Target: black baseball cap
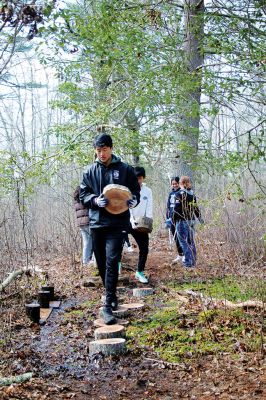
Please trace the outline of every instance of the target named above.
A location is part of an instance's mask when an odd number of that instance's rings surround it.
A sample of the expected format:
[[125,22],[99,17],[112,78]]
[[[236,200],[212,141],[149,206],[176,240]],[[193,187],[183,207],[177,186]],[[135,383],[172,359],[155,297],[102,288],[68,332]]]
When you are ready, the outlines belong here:
[[104,146],[113,148],[113,144],[111,136],[107,134],[99,134],[101,135],[97,135],[94,139],[93,144],[94,149],[96,147],[104,147]]

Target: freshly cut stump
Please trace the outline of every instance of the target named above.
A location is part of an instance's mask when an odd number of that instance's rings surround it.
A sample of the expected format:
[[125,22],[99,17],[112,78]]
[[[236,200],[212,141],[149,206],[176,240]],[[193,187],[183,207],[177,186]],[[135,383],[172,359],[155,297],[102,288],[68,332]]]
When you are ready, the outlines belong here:
[[[123,318],[127,316],[128,314],[128,310],[127,308],[122,306],[118,306],[118,309],[112,312],[114,316],[115,317],[119,318]],[[99,316],[102,317],[102,313],[103,307],[100,307],[99,312]]]
[[108,325],[101,327],[97,328],[94,333],[95,334],[95,338],[96,340],[112,338],[119,338],[123,337],[125,333],[125,329],[124,326],[115,324],[116,325]]
[[123,303],[123,307],[127,308],[130,311],[138,310],[143,308],[145,305],[142,303]]
[[[107,295],[102,295],[101,298],[101,304],[104,305],[105,304],[106,296]],[[122,301],[124,297],[120,296],[118,300],[119,303],[121,303],[121,299]]]
[[112,355],[116,355],[125,353],[126,349],[126,340],[122,338],[110,338],[108,339],[103,339],[92,341],[89,344],[89,354],[92,355],[99,353],[101,353],[107,356]]
[[127,316],[128,314],[128,309],[122,305],[117,307],[119,308],[118,309],[114,311],[113,310],[113,315],[118,318],[123,318]]
[[144,287],[146,288],[134,288],[133,291],[133,296],[137,297],[141,297],[150,295],[154,294],[154,289],[149,287]]
[[[111,326],[106,324],[105,324],[104,320],[101,318],[94,320],[94,326],[98,327]],[[117,319],[117,324],[112,325],[112,326],[121,325],[126,326],[130,323],[128,322],[130,321],[124,320]]]
[[103,194],[108,200],[108,205],[105,207],[108,212],[112,214],[119,214],[124,212],[128,210],[128,206],[127,201],[131,199],[132,199],[132,195],[129,189],[126,187],[122,185],[114,184],[110,184],[106,186],[105,186],[103,190]]

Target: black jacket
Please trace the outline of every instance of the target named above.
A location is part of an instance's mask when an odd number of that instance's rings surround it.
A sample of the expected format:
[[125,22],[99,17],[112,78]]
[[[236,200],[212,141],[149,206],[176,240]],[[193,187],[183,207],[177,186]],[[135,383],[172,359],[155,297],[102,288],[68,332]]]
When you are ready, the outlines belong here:
[[169,193],[167,203],[166,215],[166,219],[171,218],[173,218],[174,209],[176,198],[176,196],[180,189],[176,190],[173,190]]
[[136,176],[133,167],[121,161],[119,157],[112,155],[112,161],[107,167],[97,159],[94,163],[89,166],[87,170],[83,175],[83,179],[80,188],[80,200],[89,209],[90,229],[105,227],[118,227],[127,230],[129,227],[130,214],[128,210],[120,214],[111,214],[104,208],[100,208],[96,205],[94,203],[93,199],[101,195],[105,186],[109,184],[117,184],[125,186],[131,191],[132,195],[135,195],[139,204],[140,198],[140,187]]
[[196,196],[194,195],[192,190],[180,189],[177,193],[175,202],[173,220],[174,218],[174,222],[176,222],[182,220],[195,220],[196,218],[200,219],[201,217],[200,211],[197,205]]

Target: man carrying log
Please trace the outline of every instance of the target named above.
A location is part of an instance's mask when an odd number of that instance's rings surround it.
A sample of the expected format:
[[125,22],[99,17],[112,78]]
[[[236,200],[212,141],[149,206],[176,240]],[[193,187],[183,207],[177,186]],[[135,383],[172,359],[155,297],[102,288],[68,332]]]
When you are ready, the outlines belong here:
[[[83,179],[80,186],[80,200],[89,210],[90,227],[93,240],[93,248],[97,264],[102,281],[106,291],[106,297],[103,309],[103,319],[106,324],[112,324],[116,323],[112,311],[116,309],[118,305],[116,293],[116,289],[118,278],[118,264],[121,259],[122,251],[125,235],[129,228],[130,222],[130,214],[128,208],[133,208],[139,203],[140,197],[140,188],[133,167],[123,162],[116,156],[112,153],[113,149],[113,145],[111,136],[107,134],[101,134],[95,137],[93,144],[97,157],[94,163],[89,166],[87,170],[83,175]],[[113,213],[108,199],[103,193],[104,188],[109,184],[120,185],[126,188],[131,192],[129,200],[125,200],[126,207],[122,208],[121,213],[117,212]]]

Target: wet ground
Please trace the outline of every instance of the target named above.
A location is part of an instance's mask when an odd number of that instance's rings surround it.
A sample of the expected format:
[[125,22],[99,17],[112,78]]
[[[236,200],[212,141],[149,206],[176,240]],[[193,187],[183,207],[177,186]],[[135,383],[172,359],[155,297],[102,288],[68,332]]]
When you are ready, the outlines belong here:
[[[229,353],[202,357],[190,363],[169,363],[161,361],[151,348],[130,348],[125,355],[105,357],[100,354],[91,357],[88,350],[90,341],[94,339],[94,320],[97,318],[103,292],[101,285],[93,287],[83,287],[89,278],[88,273],[81,277],[81,271],[77,268],[72,270],[64,257],[53,262],[53,267],[49,261],[43,264],[55,282],[57,295],[62,299],[61,307],[54,310],[44,326],[31,323],[23,313],[23,306],[16,311],[16,320],[12,319],[12,329],[8,330],[7,320],[4,316],[6,335],[10,335],[8,344],[1,353],[0,369],[2,376],[18,375],[27,372],[33,372],[33,378],[27,382],[0,388],[0,399],[110,399],[160,399],[164,400],[185,399],[262,399],[266,397],[265,367],[262,359],[256,354],[243,353],[243,357],[233,357]],[[181,282],[193,280],[205,280],[206,276],[218,274],[219,270],[200,263],[196,274],[187,275],[179,265],[171,265],[171,260],[175,255],[173,250],[169,249],[167,241],[160,240],[160,246],[156,240],[152,243],[146,272],[150,277],[150,284],[155,290],[155,296],[148,300],[144,309],[135,313],[134,318],[142,318],[151,310],[162,306],[161,292],[166,284],[173,280]],[[133,254],[124,253],[123,262],[124,267],[119,285],[126,288],[120,298],[121,302],[132,302],[132,288],[140,285],[135,281],[134,276],[137,254],[136,248]],[[15,299],[9,306],[14,305],[19,300]]]

